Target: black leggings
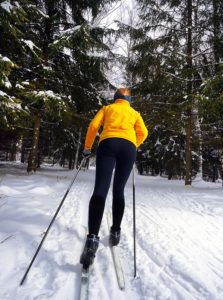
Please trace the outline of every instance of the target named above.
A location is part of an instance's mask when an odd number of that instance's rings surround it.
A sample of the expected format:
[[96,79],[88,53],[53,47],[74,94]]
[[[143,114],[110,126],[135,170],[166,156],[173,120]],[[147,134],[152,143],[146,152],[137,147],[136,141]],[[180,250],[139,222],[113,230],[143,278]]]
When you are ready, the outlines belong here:
[[113,200],[112,207],[113,223],[112,228],[119,231],[125,207],[124,189],[136,158],[136,148],[134,144],[127,140],[119,138],[109,138],[100,142],[97,152],[96,161],[96,174],[94,191],[89,204],[89,221],[88,219],[89,234],[93,234],[98,235],[105,206],[105,202],[111,181],[113,169],[115,168],[113,187]]

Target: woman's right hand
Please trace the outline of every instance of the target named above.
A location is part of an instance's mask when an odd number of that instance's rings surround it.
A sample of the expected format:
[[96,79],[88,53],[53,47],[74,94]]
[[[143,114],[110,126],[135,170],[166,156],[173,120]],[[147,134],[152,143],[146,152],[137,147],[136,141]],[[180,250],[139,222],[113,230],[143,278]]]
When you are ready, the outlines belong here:
[[83,157],[86,158],[90,157],[91,153],[91,150],[88,149],[84,149],[82,153]]

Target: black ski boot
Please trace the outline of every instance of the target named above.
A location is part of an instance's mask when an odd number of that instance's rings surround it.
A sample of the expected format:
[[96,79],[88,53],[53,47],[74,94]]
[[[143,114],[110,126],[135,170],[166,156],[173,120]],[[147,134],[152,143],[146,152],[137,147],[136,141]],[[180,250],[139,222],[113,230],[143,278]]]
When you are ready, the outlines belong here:
[[109,242],[110,246],[117,246],[119,244],[120,240],[120,238],[121,230],[115,231],[115,230],[111,228],[110,231]]
[[90,265],[92,265],[95,257],[95,254],[98,248],[99,242],[99,237],[95,235],[91,234],[90,233],[87,237],[84,249],[82,254],[80,258],[80,262],[86,270]]

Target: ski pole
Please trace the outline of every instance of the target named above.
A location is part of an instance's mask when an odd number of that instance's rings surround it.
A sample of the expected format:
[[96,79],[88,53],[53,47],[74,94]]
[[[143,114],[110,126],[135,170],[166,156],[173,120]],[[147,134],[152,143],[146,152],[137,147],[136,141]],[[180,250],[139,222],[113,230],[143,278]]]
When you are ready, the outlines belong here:
[[134,279],[136,276],[136,210],[135,205],[136,207],[135,202],[135,172],[134,168],[135,170],[135,165],[134,165],[132,170],[133,178],[133,240],[134,256]]
[[87,158],[83,158],[78,169],[75,174],[75,175],[72,180],[70,184],[63,197],[61,202],[56,211],[41,241],[30,263],[20,283],[20,285],[23,285],[24,282],[35,260],[47,236],[49,231],[55,220],[66,198],[81,168],[86,159]]

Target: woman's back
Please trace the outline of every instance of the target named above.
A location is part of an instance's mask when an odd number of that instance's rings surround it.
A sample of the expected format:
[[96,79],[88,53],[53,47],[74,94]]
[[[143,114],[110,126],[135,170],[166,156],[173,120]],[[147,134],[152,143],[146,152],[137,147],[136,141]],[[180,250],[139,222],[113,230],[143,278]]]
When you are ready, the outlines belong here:
[[103,130],[100,137],[100,141],[106,138],[117,137],[126,139],[132,141],[135,145],[136,143],[136,133],[134,128],[138,118],[139,118],[139,113],[134,110],[129,104],[127,101],[123,100],[116,100],[116,102],[103,108],[104,112],[103,126]]

